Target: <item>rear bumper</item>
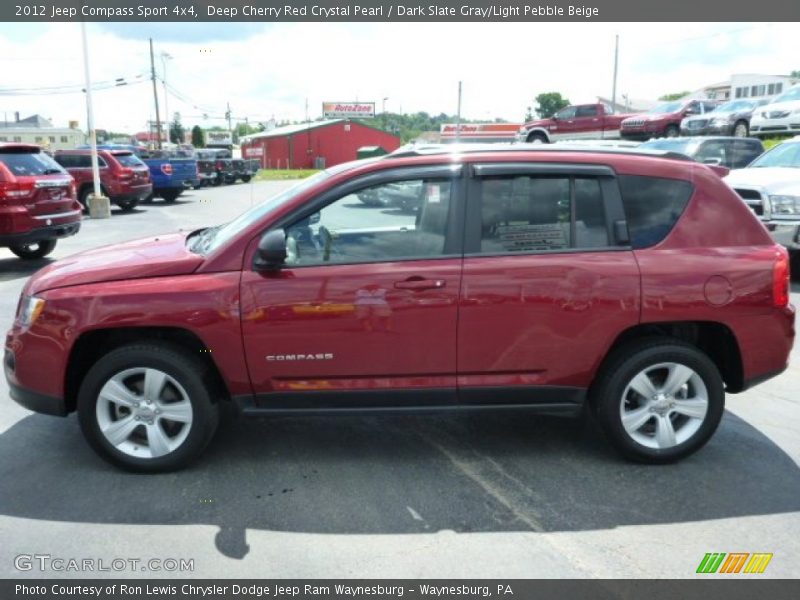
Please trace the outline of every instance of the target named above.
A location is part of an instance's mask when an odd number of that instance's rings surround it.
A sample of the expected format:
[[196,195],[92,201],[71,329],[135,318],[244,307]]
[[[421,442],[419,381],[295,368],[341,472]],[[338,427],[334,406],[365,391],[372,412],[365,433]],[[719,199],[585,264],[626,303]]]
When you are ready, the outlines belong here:
[[68,237],[77,234],[80,229],[81,221],[79,220],[74,222],[37,228],[25,232],[4,234],[0,234],[0,246],[6,246],[14,244],[19,244],[34,243],[47,240]]

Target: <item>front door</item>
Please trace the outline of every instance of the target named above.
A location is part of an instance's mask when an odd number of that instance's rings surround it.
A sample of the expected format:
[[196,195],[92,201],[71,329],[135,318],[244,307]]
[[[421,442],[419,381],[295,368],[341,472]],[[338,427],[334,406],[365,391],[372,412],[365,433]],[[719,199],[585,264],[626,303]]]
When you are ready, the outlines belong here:
[[611,168],[579,165],[488,164],[475,166],[476,177],[470,185],[459,328],[459,397],[466,404],[546,404],[573,411],[581,404],[593,372],[619,332],[639,322],[640,274],[631,249],[615,244],[613,222],[625,220],[618,187]]
[[459,177],[449,168],[426,170],[424,175],[416,175],[414,170],[392,174],[390,180],[333,194],[317,211],[286,220],[288,261],[282,270],[270,274],[247,269],[242,279],[242,322],[245,351],[258,406],[266,409],[355,408],[379,405],[447,404],[455,402],[456,328],[462,261],[460,237],[463,205],[458,199]]

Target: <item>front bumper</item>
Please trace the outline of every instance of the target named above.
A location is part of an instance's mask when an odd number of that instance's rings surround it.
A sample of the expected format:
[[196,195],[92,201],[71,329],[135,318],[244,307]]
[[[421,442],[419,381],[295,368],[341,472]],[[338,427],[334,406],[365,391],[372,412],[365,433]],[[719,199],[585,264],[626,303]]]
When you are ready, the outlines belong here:
[[9,388],[11,398],[26,409],[36,412],[56,416],[66,416],[68,413],[65,403],[62,398],[53,397],[22,386],[16,379],[15,374],[15,356],[13,351],[7,347],[4,356],[4,369]]
[[720,125],[713,125],[709,124],[705,126],[697,128],[691,128],[691,129],[682,126],[680,132],[681,136],[700,136],[717,135],[730,136],[733,132],[733,122]]
[[789,135],[800,134],[800,114],[791,114],[787,117],[778,119],[752,119],[750,127],[750,136],[760,137],[774,135]]
[[796,223],[787,224],[771,221],[764,223],[773,239],[777,243],[789,249],[796,250],[800,250],[800,226]]
[[646,141],[654,137],[657,137],[658,133],[657,131],[648,131],[641,129],[626,130],[622,129],[620,132],[620,137],[624,140]]

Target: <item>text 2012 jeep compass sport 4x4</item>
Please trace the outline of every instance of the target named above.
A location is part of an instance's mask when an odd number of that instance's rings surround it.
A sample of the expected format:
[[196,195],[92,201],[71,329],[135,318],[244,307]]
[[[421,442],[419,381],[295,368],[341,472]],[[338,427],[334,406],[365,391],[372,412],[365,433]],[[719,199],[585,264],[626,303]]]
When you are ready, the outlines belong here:
[[[13,398],[33,410],[60,416],[76,410],[89,443],[111,463],[134,470],[155,471],[181,467],[201,452],[214,434],[220,404],[234,402],[248,415],[287,415],[397,410],[523,409],[574,415],[589,407],[610,441],[624,456],[648,462],[670,462],[696,451],[713,435],[723,413],[725,392],[737,393],[784,370],[794,338],[794,309],[789,302],[787,256],[744,203],[711,168],[674,155],[517,145],[497,148],[407,150],[388,157],[336,166],[257,206],[226,225],[125,243],[76,255],[41,269],[24,287],[14,325],[6,338],[5,369]],[[406,213],[367,208],[355,196],[369,189],[377,196],[404,185],[420,194],[416,211]]]

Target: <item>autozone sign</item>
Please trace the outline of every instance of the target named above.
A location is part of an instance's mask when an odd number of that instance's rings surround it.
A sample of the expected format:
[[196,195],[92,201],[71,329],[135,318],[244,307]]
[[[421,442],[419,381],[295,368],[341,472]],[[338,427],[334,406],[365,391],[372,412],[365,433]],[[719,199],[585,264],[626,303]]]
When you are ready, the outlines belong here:
[[375,114],[375,102],[324,102],[322,108],[323,118],[374,118]]

